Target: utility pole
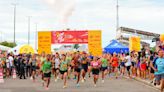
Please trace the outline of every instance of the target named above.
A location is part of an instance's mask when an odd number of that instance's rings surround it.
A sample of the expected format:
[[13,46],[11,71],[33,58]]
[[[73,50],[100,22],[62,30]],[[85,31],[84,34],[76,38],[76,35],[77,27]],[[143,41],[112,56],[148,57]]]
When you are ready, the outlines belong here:
[[1,41],[0,42],[4,41],[2,39],[2,31],[0,31],[1,37]]
[[35,27],[36,25],[35,36],[35,49],[37,52],[37,30],[38,30],[37,26],[38,24],[36,22]]
[[116,30],[118,30],[119,26],[119,2],[120,1],[116,0],[116,5],[117,3],[116,8]]
[[28,16],[28,45],[30,45],[30,28],[31,16]]
[[14,43],[16,43],[15,39],[15,35],[16,25],[16,12],[17,4],[15,3],[11,4],[14,6],[14,22],[13,20],[14,24]]

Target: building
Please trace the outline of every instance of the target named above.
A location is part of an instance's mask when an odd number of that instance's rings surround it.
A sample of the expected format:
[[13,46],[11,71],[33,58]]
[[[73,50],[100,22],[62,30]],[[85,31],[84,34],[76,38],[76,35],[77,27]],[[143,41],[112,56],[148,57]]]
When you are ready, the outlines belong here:
[[153,38],[157,38],[161,35],[159,34],[153,33],[145,31],[139,30],[134,29],[125,27],[120,27],[119,29],[118,27],[117,33],[117,37],[116,37],[119,42],[123,43],[123,44],[128,46],[129,44],[129,37],[132,36],[139,36],[141,39],[141,45],[143,46],[147,45],[145,46],[149,46],[151,45],[143,40],[152,40]]

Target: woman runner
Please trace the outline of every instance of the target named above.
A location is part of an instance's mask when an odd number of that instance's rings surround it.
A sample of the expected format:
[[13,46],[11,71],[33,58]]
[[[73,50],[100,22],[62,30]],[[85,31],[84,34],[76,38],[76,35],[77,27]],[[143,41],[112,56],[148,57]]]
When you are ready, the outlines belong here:
[[60,58],[59,53],[56,53],[54,60],[54,72],[55,78],[55,82],[57,82],[59,73],[60,60]]
[[[43,64],[43,71],[44,77],[44,81],[46,84],[46,85],[45,89],[48,90],[50,88],[48,88],[50,83],[51,71],[51,65],[52,67],[50,60],[50,55],[47,55],[46,60],[42,62]],[[44,82],[43,85],[44,87]]]
[[93,61],[91,62],[92,72],[94,80],[94,85],[96,88],[96,84],[97,82],[99,77],[99,73],[100,67],[101,66],[100,63],[100,58],[94,57]]
[[68,63],[68,79],[70,79],[72,67],[71,64],[72,58],[70,53],[67,53],[66,60]]
[[81,59],[82,67],[82,82],[86,81],[85,80],[85,76],[88,70],[88,66],[87,53],[83,52]]
[[34,83],[35,81],[36,68],[37,64],[35,63],[37,63],[36,56],[34,54],[30,60],[30,63],[32,67],[31,70],[32,68],[32,77]]
[[125,72],[125,54],[121,54],[120,59],[120,70],[121,76],[124,76]]
[[63,80],[64,78],[64,84],[63,88],[66,88],[67,86],[66,82],[67,80],[68,65],[68,62],[66,60],[66,55],[63,54],[62,57],[60,64],[60,69],[61,79]]
[[77,79],[76,86],[77,87],[81,86],[79,85],[80,77],[81,69],[81,65],[80,58],[78,53],[76,53],[74,58],[72,60],[72,66],[74,66],[75,78],[77,75]]
[[116,80],[118,77],[118,65],[119,67],[118,60],[119,60],[116,53],[114,53],[112,58],[111,59],[113,70],[115,74]]
[[104,54],[101,60],[101,65],[102,77],[102,83],[104,83],[104,78],[108,72],[107,68],[108,70],[108,63],[106,54]]

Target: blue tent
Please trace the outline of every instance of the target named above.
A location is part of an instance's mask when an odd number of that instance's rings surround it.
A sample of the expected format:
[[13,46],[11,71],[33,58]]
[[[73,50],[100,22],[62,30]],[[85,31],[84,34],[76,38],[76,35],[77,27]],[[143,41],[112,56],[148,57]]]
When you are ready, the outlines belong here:
[[129,52],[129,48],[120,43],[116,40],[112,40],[109,45],[104,48],[104,52],[107,53],[111,53],[111,54],[115,52],[118,53],[125,53]]

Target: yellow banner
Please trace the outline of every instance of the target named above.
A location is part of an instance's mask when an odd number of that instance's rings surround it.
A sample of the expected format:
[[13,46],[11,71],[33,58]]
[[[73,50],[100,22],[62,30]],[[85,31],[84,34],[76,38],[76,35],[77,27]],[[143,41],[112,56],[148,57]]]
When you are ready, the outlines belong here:
[[160,37],[160,41],[164,42],[164,34],[161,34]]
[[102,44],[101,39],[102,41],[101,36],[101,31],[97,30],[89,30],[88,33],[88,48],[90,53],[95,56],[101,56],[102,54]]
[[129,45],[130,51],[140,51],[141,50],[140,37],[134,36],[132,37],[130,37],[129,40]]
[[47,31],[43,32],[38,32],[38,54],[42,54],[40,53],[45,52],[47,54],[51,54],[51,32],[45,32]]

